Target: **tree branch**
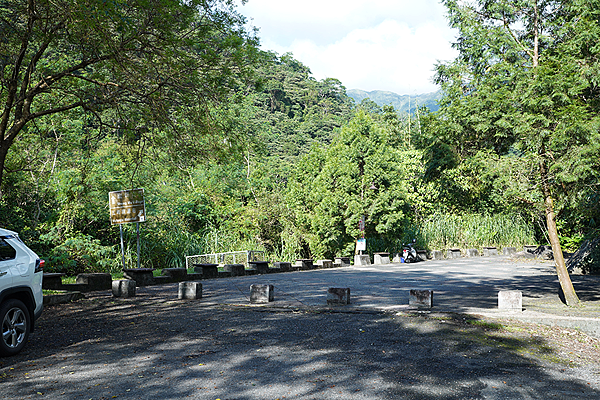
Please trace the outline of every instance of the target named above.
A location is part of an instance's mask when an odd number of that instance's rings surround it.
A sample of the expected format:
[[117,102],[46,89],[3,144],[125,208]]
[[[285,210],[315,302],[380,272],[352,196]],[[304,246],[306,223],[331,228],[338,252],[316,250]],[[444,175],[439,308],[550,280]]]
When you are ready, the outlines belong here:
[[18,55],[14,63],[12,75],[10,81],[7,97],[1,119],[0,120],[0,143],[5,140],[5,134],[10,116],[11,109],[13,108],[14,100],[17,92],[19,72],[26,54],[34,23],[37,18],[35,14],[35,7],[34,0],[28,0],[28,14],[27,29],[21,40],[21,47]]
[[508,32],[515,41],[521,48],[524,51],[534,60],[534,63],[537,63],[537,60],[529,49],[526,48],[523,44],[518,38],[513,31],[509,26],[508,21],[507,21],[505,16],[503,16],[503,25]]

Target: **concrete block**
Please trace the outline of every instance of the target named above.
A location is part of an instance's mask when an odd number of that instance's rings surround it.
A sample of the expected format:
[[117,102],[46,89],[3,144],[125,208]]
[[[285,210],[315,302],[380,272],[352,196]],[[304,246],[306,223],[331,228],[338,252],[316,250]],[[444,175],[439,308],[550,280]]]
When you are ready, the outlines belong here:
[[447,252],[447,258],[452,259],[459,258],[461,257],[461,253],[460,249],[448,249]]
[[317,267],[320,268],[333,268],[333,261],[328,259],[323,259],[325,260],[317,260]]
[[466,252],[466,256],[469,257],[479,257],[479,253],[477,249],[473,248],[471,249],[467,249]]
[[246,274],[245,267],[243,264],[227,264],[223,266],[223,271],[226,272],[230,272],[230,276],[243,276]]
[[81,293],[89,292],[88,285],[82,284],[63,284],[62,286],[62,290],[70,291],[74,291],[83,292]]
[[126,279],[124,280],[116,280],[112,282],[112,292],[114,297],[121,297],[128,298],[136,296],[136,283],[134,280]]
[[249,262],[248,263],[248,269],[257,271],[258,274],[267,274],[269,271],[268,261],[251,261]]
[[327,305],[346,305],[350,304],[350,288],[329,288],[327,294]]
[[360,266],[371,265],[371,262],[370,257],[367,253],[366,255],[355,255],[354,258],[354,265],[356,266]]
[[280,268],[281,272],[287,272],[292,270],[292,264],[288,262],[274,262],[273,264],[275,268]]
[[444,259],[444,256],[442,251],[438,250],[432,250],[431,252],[431,256],[433,260],[440,260]]
[[155,284],[155,281],[153,273],[154,269],[152,268],[135,268],[131,269],[124,269],[124,276],[126,279],[130,279],[135,281],[137,287],[147,286]]
[[515,254],[516,254],[516,248],[514,247],[504,247],[503,250],[503,255],[507,256],[511,256]]
[[390,263],[390,259],[389,255],[391,254],[384,252],[377,252],[379,253],[374,253],[374,258],[373,265],[389,264]]
[[112,286],[112,278],[110,273],[83,273],[77,275],[76,284],[86,285],[87,287],[86,291],[111,290]]
[[76,292],[59,293],[61,294],[43,295],[43,302],[44,306],[48,306],[52,305],[68,303],[74,301],[85,298],[85,296],[80,292],[74,291]]
[[409,292],[409,306],[414,306],[424,308],[433,308],[433,291],[429,290],[419,290],[411,289]]
[[314,259],[297,259],[295,265],[294,263],[293,269],[298,270],[307,270],[314,269],[313,260]]
[[421,259],[419,260],[424,261],[428,259],[427,251],[425,250],[417,250],[417,256]]
[[[210,263],[203,263],[199,264],[194,264],[194,271],[202,274],[202,279],[208,279],[217,278],[218,276],[218,264]],[[163,269],[163,273],[164,275],[164,271]]]
[[202,284],[198,282],[180,282],[178,290],[178,297],[180,300],[185,299],[194,300],[202,298]]
[[162,275],[168,277],[174,282],[184,281],[187,280],[187,269],[185,268],[165,268],[163,269],[162,270]]
[[334,264],[335,266],[346,267],[351,265],[351,261],[350,257],[335,257],[334,262]]
[[514,290],[512,291],[498,291],[498,308],[505,310],[515,310],[522,311],[522,292]]
[[43,289],[52,290],[63,290],[62,277],[66,275],[63,273],[43,273],[42,286]]
[[489,257],[498,255],[498,251],[496,247],[483,247],[483,256]]
[[274,286],[266,284],[254,284],[250,286],[250,303],[266,303],[274,301]]

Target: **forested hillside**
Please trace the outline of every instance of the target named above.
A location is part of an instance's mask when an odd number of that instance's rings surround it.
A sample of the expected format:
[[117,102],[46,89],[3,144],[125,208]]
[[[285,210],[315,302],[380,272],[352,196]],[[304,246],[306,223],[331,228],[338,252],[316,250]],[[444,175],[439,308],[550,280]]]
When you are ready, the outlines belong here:
[[400,95],[392,92],[380,90],[367,91],[356,89],[348,89],[347,94],[359,105],[364,99],[368,99],[380,106],[391,105],[400,113],[410,114],[414,114],[418,108],[425,107],[434,112],[440,108],[438,103],[442,96],[440,91],[425,94],[415,95]]
[[[54,3],[36,2],[35,12],[26,0],[10,0],[10,7],[0,8],[0,24],[6,39],[0,43],[0,99],[3,109],[0,124],[0,226],[17,231],[47,262],[47,271],[120,271],[119,228],[109,223],[108,191],[145,188],[147,219],[142,225],[142,266],[158,268],[184,266],[185,255],[251,249],[266,251],[269,259],[289,261],[299,257],[352,256],[356,239],[362,235],[358,222],[364,220],[369,251],[398,251],[402,243],[416,237],[419,247],[433,249],[552,243],[572,251],[585,238],[597,235],[600,212],[600,81],[600,17],[581,2],[550,1],[554,11],[537,10],[513,1],[467,5],[447,0],[452,24],[461,32],[458,59],[438,66],[436,78],[442,89],[439,110],[422,108],[417,119],[404,114],[405,100],[380,107],[374,100],[355,103],[337,79],[315,80],[309,69],[290,54],[279,55],[258,49],[259,38],[244,29],[245,20],[228,1],[145,2],[135,0],[113,3],[85,0],[76,7],[56,7]],[[135,265],[135,226],[125,224],[126,262]],[[169,19],[155,18],[158,5],[162,11]],[[411,107],[428,105],[411,99]]]

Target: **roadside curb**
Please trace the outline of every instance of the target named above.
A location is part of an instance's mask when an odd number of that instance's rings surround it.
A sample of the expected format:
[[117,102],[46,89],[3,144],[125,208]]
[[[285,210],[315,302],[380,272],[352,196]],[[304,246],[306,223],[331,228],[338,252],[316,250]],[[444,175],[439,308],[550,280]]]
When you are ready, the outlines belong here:
[[77,291],[72,291],[74,292],[69,292],[57,294],[43,295],[43,303],[45,306],[49,305],[53,305],[67,303],[81,299],[86,297],[82,293]]

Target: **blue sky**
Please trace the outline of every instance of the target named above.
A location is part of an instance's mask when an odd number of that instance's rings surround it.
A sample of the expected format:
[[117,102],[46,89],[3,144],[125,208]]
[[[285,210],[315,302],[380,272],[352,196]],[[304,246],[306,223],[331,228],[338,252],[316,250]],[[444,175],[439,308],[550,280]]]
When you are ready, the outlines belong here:
[[249,0],[246,4],[239,7],[239,11],[249,19],[250,24],[258,28],[263,50],[272,50],[280,54],[291,51],[295,57],[310,68],[315,78],[320,79],[328,77],[340,79],[347,89],[385,90],[403,94],[418,94],[431,92],[439,89],[432,81],[434,64],[438,61],[449,61],[458,55],[450,46],[456,35],[447,25],[444,8],[437,0],[306,0],[300,1],[278,0]]

